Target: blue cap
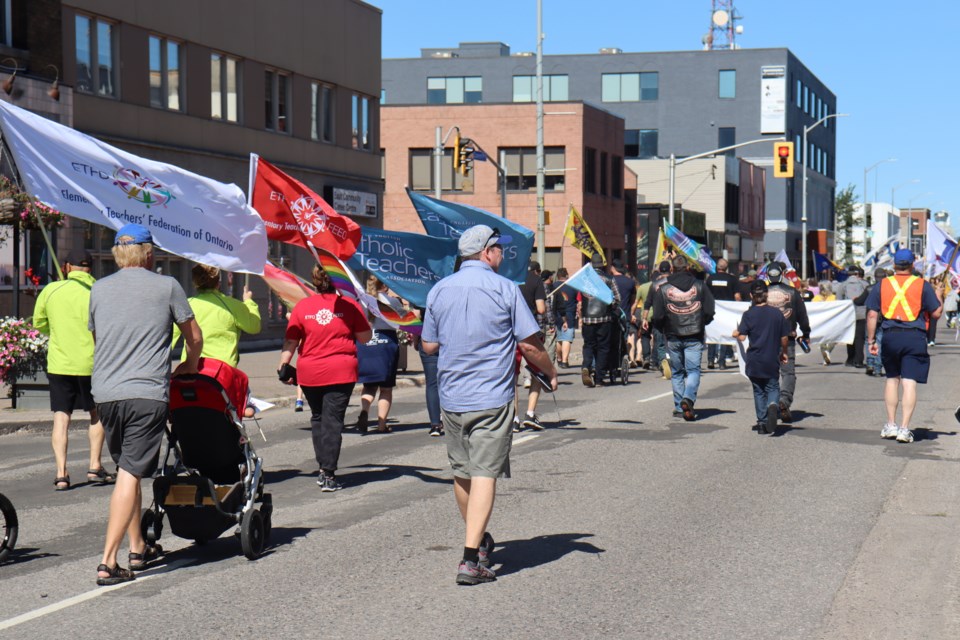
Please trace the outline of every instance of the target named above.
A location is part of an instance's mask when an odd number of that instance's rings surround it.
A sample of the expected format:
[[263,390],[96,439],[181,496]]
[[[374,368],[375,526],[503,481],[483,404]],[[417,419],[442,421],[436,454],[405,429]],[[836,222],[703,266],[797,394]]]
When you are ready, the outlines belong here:
[[[115,245],[124,244],[123,245],[153,243],[152,235],[149,230],[143,226],[135,223],[130,223],[118,230],[115,239]],[[124,236],[132,238],[130,241],[120,242],[118,239]]]
[[915,255],[911,250],[907,249],[901,249],[896,251],[894,255],[894,260],[895,264],[913,264],[915,261]]

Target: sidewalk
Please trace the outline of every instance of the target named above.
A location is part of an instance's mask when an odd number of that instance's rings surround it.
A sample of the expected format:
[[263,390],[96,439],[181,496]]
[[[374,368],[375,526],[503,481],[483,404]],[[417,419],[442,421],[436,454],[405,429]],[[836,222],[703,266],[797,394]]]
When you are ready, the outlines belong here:
[[[257,398],[281,406],[291,406],[296,396],[296,388],[281,383],[277,378],[276,369],[279,358],[279,348],[260,351],[241,353],[239,366],[249,377],[251,394]],[[13,410],[11,398],[4,396],[0,401],[0,436],[23,430],[47,432],[52,430],[52,412],[40,410]],[[397,388],[414,387],[421,387],[425,384],[418,353],[408,347],[407,354],[408,369],[397,374]],[[89,425],[89,415],[84,412],[75,412],[70,426],[84,428]],[[359,394],[361,389],[359,384],[354,390],[354,394]]]

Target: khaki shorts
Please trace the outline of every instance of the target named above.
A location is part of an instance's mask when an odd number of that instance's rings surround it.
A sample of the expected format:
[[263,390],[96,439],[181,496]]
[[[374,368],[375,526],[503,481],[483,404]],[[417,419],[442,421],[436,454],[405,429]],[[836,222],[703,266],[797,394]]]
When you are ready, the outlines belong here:
[[509,455],[512,443],[513,421],[515,414],[513,401],[499,408],[476,411],[460,412],[452,412],[442,409],[442,420],[445,431],[448,455],[455,477],[469,479],[473,477],[510,478]]

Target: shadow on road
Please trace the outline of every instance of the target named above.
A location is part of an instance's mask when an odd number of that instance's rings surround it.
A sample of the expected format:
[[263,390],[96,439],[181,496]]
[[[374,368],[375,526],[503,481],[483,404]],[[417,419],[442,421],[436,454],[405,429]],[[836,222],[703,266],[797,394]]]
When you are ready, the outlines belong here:
[[813,412],[807,412],[809,411],[791,409],[791,414],[794,422],[800,422],[808,418],[819,418],[824,417],[824,414]]
[[786,434],[792,431],[802,431],[806,430],[802,427],[798,427],[787,424],[779,424],[771,435],[771,437],[781,437]]
[[[345,483],[353,486],[357,486],[398,479],[407,476],[414,477],[426,483],[447,484],[451,483],[449,479],[428,474],[423,472],[441,472],[442,469],[405,465],[364,464],[341,469],[337,476]],[[356,469],[364,469],[361,471],[353,471]]]
[[24,547],[24,548],[15,547],[6,561],[0,563],[0,566],[7,566],[21,564],[34,560],[55,557],[59,557],[59,554],[53,553],[42,552],[37,548]]
[[278,470],[264,470],[263,475],[264,483],[268,485],[277,484],[281,483],[293,478],[300,477],[308,477],[316,475],[316,471],[310,472],[306,472],[300,469],[280,469]]
[[570,553],[578,552],[598,555],[606,551],[588,542],[580,541],[595,535],[587,533],[567,533],[538,536],[527,540],[515,540],[496,543],[493,559],[501,565],[497,572],[498,576],[508,575],[553,562]]
[[710,408],[696,408],[695,412],[699,420],[707,419],[725,414],[736,413],[734,410]]

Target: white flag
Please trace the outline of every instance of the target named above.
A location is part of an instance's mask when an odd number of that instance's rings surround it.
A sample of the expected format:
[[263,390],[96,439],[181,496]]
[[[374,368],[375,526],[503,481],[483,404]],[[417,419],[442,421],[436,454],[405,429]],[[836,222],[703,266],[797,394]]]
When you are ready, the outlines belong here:
[[117,229],[129,223],[141,224],[151,232],[156,245],[171,253],[229,271],[261,274],[267,257],[267,237],[262,219],[247,203],[242,190],[235,185],[221,183],[171,165],[142,158],[20,108],[0,101],[0,126],[27,192],[45,204],[71,216]]

